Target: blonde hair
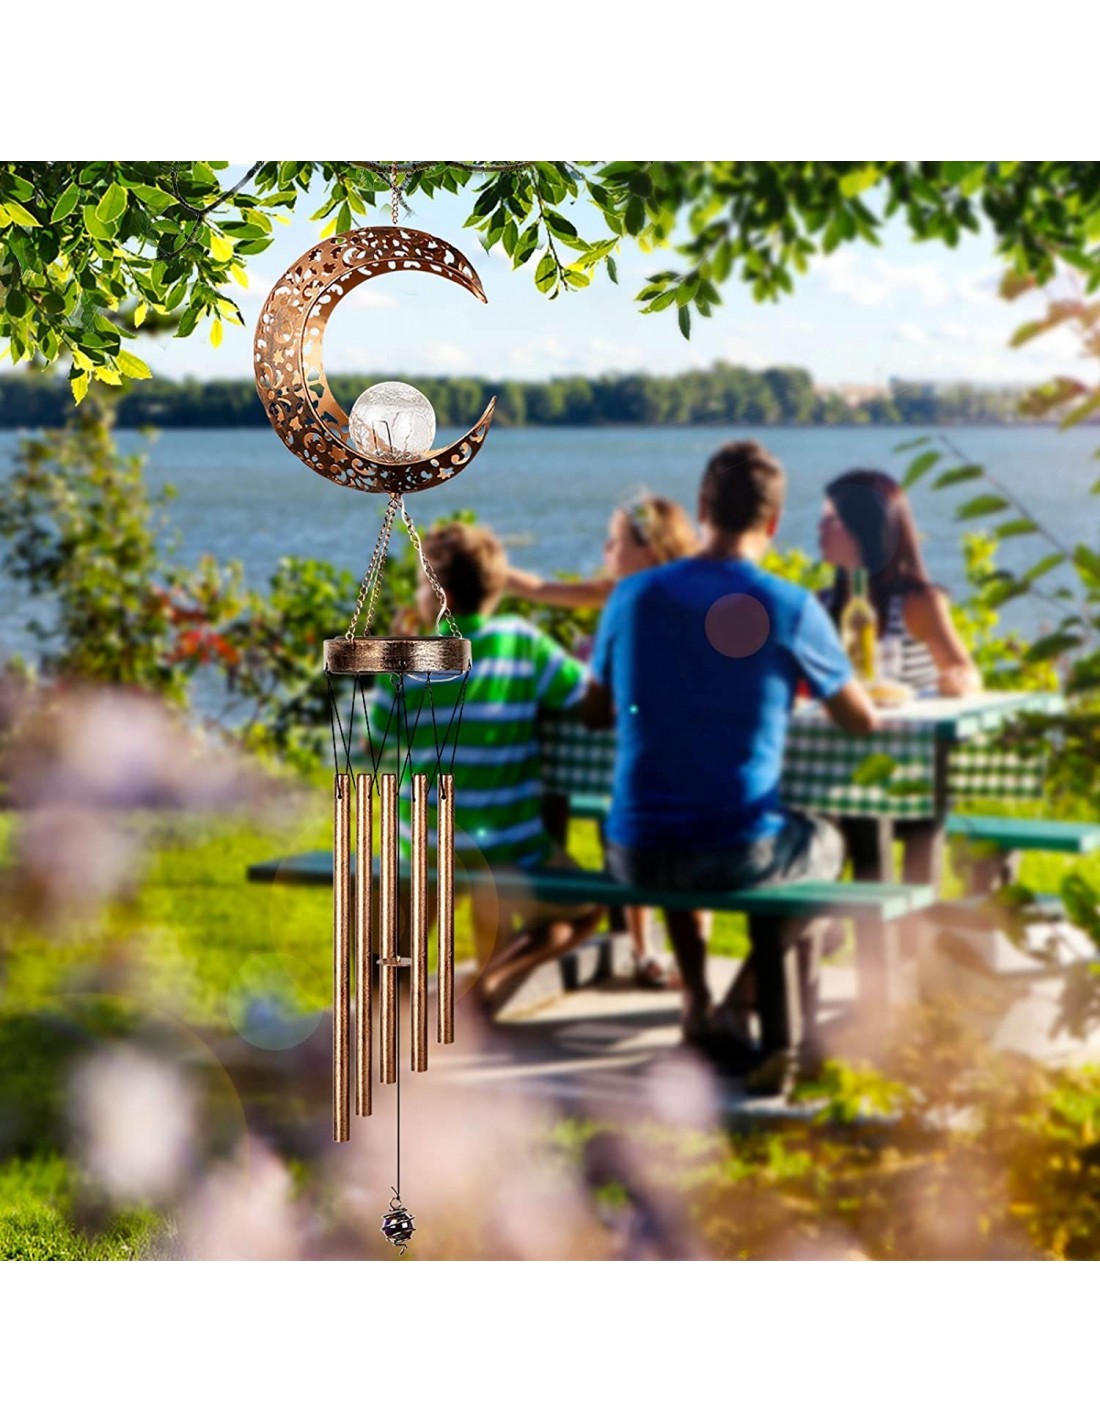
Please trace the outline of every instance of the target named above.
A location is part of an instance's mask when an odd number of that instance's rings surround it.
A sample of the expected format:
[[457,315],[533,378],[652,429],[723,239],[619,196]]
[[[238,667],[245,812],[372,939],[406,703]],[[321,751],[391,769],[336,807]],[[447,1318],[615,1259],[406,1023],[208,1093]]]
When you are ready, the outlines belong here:
[[697,533],[682,505],[662,496],[644,494],[620,506],[619,512],[626,518],[636,542],[652,552],[658,564],[666,563],[693,554],[698,548]]

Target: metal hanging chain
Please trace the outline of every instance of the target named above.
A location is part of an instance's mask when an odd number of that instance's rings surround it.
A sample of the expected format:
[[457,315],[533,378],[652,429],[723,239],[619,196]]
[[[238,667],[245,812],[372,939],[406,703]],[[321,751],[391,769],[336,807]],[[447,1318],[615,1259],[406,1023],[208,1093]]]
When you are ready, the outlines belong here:
[[391,168],[391,219],[394,226],[399,225],[400,211],[402,204],[402,196],[401,192],[402,180],[397,165],[393,164]]
[[359,621],[369,594],[364,635],[369,635],[379,588],[381,583],[381,574],[388,552],[388,546],[397,512],[403,506],[400,496],[392,495],[388,503],[376,544],[360,587],[353,614],[344,638],[349,641],[354,639]]
[[434,571],[424,553],[420,536],[404,503],[402,496],[398,500],[407,533],[417,555],[420,565],[425,577],[432,588],[440,604],[440,610],[435,619],[436,634],[440,636],[440,624],[445,620],[451,636],[460,637],[461,633],[449,607],[447,596]]

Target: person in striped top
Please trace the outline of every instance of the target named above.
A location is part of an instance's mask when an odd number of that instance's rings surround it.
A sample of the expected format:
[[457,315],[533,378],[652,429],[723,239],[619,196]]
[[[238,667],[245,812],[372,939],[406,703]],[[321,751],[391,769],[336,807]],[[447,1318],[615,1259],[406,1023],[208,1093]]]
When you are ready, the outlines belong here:
[[[455,523],[435,528],[422,539],[424,552],[472,649],[472,668],[466,681],[459,736],[449,738],[442,768],[452,767],[455,780],[455,853],[459,861],[539,867],[570,862],[545,831],[541,813],[542,789],[536,723],[538,711],[582,706],[589,686],[586,669],[531,623],[520,617],[495,615],[507,569],[502,545],[486,527]],[[575,946],[595,927],[600,911],[592,906],[499,905],[474,895],[474,927],[479,963],[488,964],[479,981],[480,1000],[489,1012],[499,1010],[533,968]],[[462,678],[422,685],[406,677],[403,714],[388,678],[379,679],[369,706],[369,730],[375,743],[399,729],[403,745],[411,735],[411,771],[430,776],[430,805],[435,805],[438,749],[462,694]],[[421,575],[416,608],[422,623],[433,624],[440,607],[429,582]],[[402,777],[398,832],[405,852],[410,842],[409,774]],[[429,846],[435,848],[434,812],[429,812]]]
[[835,567],[834,581],[823,601],[836,622],[848,598],[851,572],[859,568],[866,570],[871,601],[878,617],[880,638],[894,640],[900,649],[900,665],[891,673],[915,691],[958,697],[981,689],[981,676],[951,620],[949,600],[944,590],[933,584],[925,566],[912,510],[901,484],[880,470],[852,470],[829,483],[818,531],[822,557]]

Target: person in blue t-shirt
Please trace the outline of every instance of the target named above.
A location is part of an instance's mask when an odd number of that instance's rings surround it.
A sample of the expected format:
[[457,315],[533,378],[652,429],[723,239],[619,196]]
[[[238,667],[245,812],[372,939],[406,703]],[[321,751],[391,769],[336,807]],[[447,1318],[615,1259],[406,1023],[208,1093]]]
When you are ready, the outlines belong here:
[[[872,703],[854,675],[828,615],[813,595],[757,566],[775,534],[783,504],[785,479],[781,465],[755,441],[738,441],[717,450],[705,469],[699,493],[700,552],[625,579],[612,592],[600,622],[591,667],[619,736],[611,808],[606,827],[608,871],[620,881],[655,890],[731,888],[799,878],[836,879],[843,863],[843,842],[836,828],[824,820],[789,810],[780,803],[779,783],[786,730],[799,683],[823,702],[830,717],[848,732],[866,732],[876,724]],[[702,1045],[733,1029],[736,1000],[732,993],[714,1015],[706,982],[704,916],[687,911],[669,911],[665,918],[684,982],[684,1040]],[[773,925],[750,918],[751,951],[745,970],[755,976],[764,1050],[787,1049],[784,1004],[774,1002],[775,967],[761,972],[761,953],[775,954]]]

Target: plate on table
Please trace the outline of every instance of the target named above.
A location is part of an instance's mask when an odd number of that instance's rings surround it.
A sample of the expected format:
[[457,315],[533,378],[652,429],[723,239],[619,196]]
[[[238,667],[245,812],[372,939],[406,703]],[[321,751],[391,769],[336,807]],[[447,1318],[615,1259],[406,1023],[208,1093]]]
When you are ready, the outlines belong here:
[[887,679],[880,679],[866,688],[874,706],[884,709],[895,709],[907,705],[915,699],[914,688],[899,682]]

